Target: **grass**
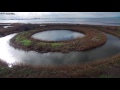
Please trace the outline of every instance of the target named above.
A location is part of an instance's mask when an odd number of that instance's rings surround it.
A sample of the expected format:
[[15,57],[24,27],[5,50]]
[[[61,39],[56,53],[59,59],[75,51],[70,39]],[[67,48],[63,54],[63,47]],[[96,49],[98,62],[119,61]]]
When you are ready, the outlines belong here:
[[120,34],[120,29],[119,29],[115,32],[118,34]]
[[[115,67],[117,63],[117,66],[120,66],[120,55],[119,53],[118,55],[108,58],[98,62],[98,61],[92,63],[86,64],[69,65],[65,66],[41,66],[37,67],[37,66],[35,67],[27,65],[16,65],[11,68],[8,68],[5,63],[4,65],[3,62],[0,62],[0,78],[119,78],[120,76],[120,72],[118,72],[117,72],[118,74],[113,75],[110,71],[110,69],[113,73],[117,73],[115,72],[117,71],[109,68],[110,67]],[[120,71],[120,67],[118,68],[116,68]]]
[[[89,27],[75,28],[77,26],[70,27],[72,26],[67,26],[67,25],[63,27],[58,25],[55,26],[49,27],[48,27],[40,29],[32,30],[20,33],[11,39],[13,40],[9,41],[12,43],[11,45],[16,48],[26,50],[28,51],[33,50],[41,53],[42,52],[62,52],[66,53],[72,51],[83,51],[93,48],[97,47],[101,45],[105,44],[106,40],[106,36],[99,31],[95,31],[94,29],[89,30]],[[34,34],[38,32],[49,30],[55,29],[53,28],[59,28],[59,30],[69,28],[71,28],[71,30],[84,33],[86,34],[86,36],[82,38],[78,38],[73,40],[60,42],[45,41],[37,40],[31,37]],[[93,38],[96,40],[91,40],[91,38]],[[28,47],[31,46],[30,48]]]
[[[41,67],[43,66],[38,67],[34,67],[27,65],[18,65],[11,67],[13,68],[8,68],[5,63],[1,62],[0,63],[0,78],[32,78],[119,78],[120,76],[120,54],[116,55],[106,59],[100,60],[99,61],[86,64],[71,65],[65,66],[47,66]],[[16,39],[15,39],[16,41],[21,43],[23,39],[23,43],[26,45],[28,45],[34,42],[29,41],[25,36],[29,34],[28,32],[24,32],[26,33],[22,33],[22,37],[18,35]],[[50,44],[52,48],[57,47],[61,44],[61,47],[63,43],[49,43],[49,46]],[[47,47],[48,43],[40,42],[36,44]],[[96,38],[102,38],[102,36],[99,36],[97,33],[98,37]]]
[[37,46],[42,46],[43,47],[48,46],[52,46],[53,48],[58,47],[64,45],[64,43],[47,43],[43,42],[39,42],[35,44],[39,45]]
[[22,45],[27,46],[31,46],[32,45],[32,41],[30,40],[24,39],[26,40],[21,41]]
[[51,43],[51,46],[54,47],[58,47],[64,45],[64,43]]
[[43,42],[42,42],[38,42],[36,45],[43,47],[44,47],[48,44]]
[[18,44],[25,45],[23,46],[27,47],[32,45],[32,41],[26,38],[26,36],[30,34],[29,32],[21,32],[19,36],[18,34],[15,39],[15,40]]
[[103,35],[101,34],[99,34],[95,37],[91,39],[94,41],[101,41],[99,40],[103,39]]
[[102,35],[103,34],[99,34],[97,37],[97,39],[102,39],[103,38]]
[[98,77],[101,78],[119,78],[120,76],[119,77],[115,77],[110,75],[102,75]]

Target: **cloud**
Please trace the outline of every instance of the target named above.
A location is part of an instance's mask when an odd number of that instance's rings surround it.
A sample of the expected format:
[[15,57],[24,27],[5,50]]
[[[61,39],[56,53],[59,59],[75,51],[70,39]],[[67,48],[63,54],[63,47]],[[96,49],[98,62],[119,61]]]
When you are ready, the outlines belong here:
[[0,18],[6,19],[15,18],[37,18],[35,17],[40,18],[95,18],[96,16],[96,18],[111,17],[120,17],[120,12],[13,12],[11,12],[16,14],[14,15],[1,15],[0,13]]

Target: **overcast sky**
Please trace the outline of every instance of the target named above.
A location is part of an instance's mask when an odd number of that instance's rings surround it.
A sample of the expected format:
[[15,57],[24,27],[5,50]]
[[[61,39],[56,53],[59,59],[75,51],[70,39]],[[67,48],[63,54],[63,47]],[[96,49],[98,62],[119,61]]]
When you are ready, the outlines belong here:
[[[120,12],[0,12],[0,19],[2,18],[3,19],[9,19],[14,18],[12,19],[17,18],[36,18],[34,17],[41,18],[97,18],[112,17],[120,17]],[[6,13],[9,13],[15,13],[15,15],[12,15]],[[5,13],[7,14],[1,14],[1,13]]]

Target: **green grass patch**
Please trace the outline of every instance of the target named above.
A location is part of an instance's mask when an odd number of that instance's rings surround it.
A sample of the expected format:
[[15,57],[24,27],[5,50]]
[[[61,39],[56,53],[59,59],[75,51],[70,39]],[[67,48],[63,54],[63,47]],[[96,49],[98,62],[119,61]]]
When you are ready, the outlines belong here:
[[54,47],[58,47],[64,45],[63,43],[51,43],[51,46]]
[[28,37],[25,37],[31,33],[28,32],[21,32],[20,34],[16,36],[15,41],[19,44],[21,44],[27,47],[28,46],[32,45],[32,41],[26,38]]
[[15,40],[17,41],[15,42],[20,42],[25,39],[26,39],[26,36],[30,33],[26,32],[23,32],[17,35]]
[[44,42],[40,42],[36,44],[39,46],[43,46],[41,47],[49,46],[54,47],[52,48],[57,47],[64,45],[64,43],[48,43]]
[[44,47],[49,44],[43,42],[39,42],[35,45]]
[[30,40],[24,39],[26,40],[21,41],[22,45],[26,46],[30,46],[32,43],[32,41]]
[[20,37],[22,36],[17,36],[15,40],[17,42],[19,42],[25,39],[25,37],[24,36]]

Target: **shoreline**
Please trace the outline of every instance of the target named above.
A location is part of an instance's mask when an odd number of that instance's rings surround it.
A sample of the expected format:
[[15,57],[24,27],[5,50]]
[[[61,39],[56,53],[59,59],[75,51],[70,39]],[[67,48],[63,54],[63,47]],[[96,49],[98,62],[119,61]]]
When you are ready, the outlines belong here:
[[[120,77],[120,54],[118,54],[111,57],[102,59],[101,61],[96,61],[85,64],[72,65],[62,66],[48,66],[44,67],[38,66],[40,67],[35,67],[27,65],[16,65],[11,68],[9,68],[6,66],[4,66],[4,64],[7,65],[3,62],[4,61],[0,62],[0,71],[1,69],[0,77],[10,78],[14,77],[15,78],[23,77],[21,78],[31,78],[29,77],[38,78],[99,78],[103,77],[107,78],[112,77]],[[97,29],[97,30],[106,32],[110,34],[114,35],[120,38],[120,34],[119,30],[120,26],[119,27],[109,26],[94,26],[95,29],[96,27]],[[11,29],[9,27],[6,32],[4,32],[5,35],[16,32],[20,32],[23,30],[27,30],[30,31],[28,29],[24,29],[20,30],[20,29],[17,31],[17,28],[13,30],[13,26]],[[88,27],[93,27],[93,26],[87,26]],[[8,31],[11,30],[12,32]],[[19,27],[21,28],[23,26]],[[27,26],[29,26],[28,24]],[[82,26],[81,24],[80,26]],[[85,26],[87,25],[83,25]],[[25,25],[24,27],[26,27]]]
[[[76,25],[65,25],[67,24],[61,25],[62,24],[58,25],[51,24],[41,27],[38,28],[34,30],[34,29],[32,30],[20,33],[14,37],[10,40],[10,45],[16,48],[21,49],[27,51],[36,51],[40,53],[54,52],[58,52],[67,53],[71,51],[83,51],[91,49],[104,45],[107,39],[105,35],[99,31],[94,28],[84,26],[80,25],[82,26]],[[53,30],[57,30],[55,29],[60,30],[69,30],[78,32],[86,34],[85,35],[85,37],[81,38],[79,38],[67,41],[61,41],[57,42],[53,41],[43,41],[32,38],[31,37],[33,34],[44,31]],[[31,42],[30,43],[26,45],[26,43],[21,41],[25,41],[24,40]]]

